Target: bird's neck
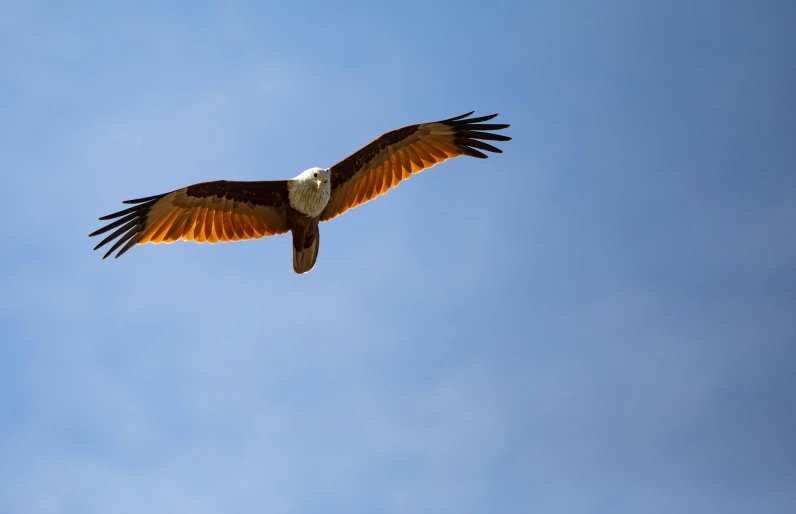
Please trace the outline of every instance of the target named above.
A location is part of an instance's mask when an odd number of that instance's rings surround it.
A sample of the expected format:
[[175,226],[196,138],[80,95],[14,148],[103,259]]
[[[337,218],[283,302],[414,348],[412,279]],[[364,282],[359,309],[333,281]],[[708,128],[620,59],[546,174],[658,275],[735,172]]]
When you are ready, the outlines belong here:
[[288,196],[291,206],[303,215],[314,218],[319,216],[325,207],[329,200],[330,194],[330,190],[327,184],[320,188],[317,188],[314,182],[308,182],[297,180],[292,180],[288,182]]

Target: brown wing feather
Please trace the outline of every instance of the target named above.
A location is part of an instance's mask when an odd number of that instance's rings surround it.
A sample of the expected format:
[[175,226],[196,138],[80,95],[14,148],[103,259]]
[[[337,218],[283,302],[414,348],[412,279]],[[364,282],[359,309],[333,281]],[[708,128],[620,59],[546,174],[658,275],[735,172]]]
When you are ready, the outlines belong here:
[[445,120],[403,127],[384,134],[331,168],[331,197],[321,216],[321,221],[327,221],[392,189],[411,176],[446,160],[463,155],[481,158],[488,157],[479,150],[501,153],[501,150],[482,140],[509,141],[510,137],[491,132],[509,127],[509,124],[492,124],[482,123],[497,116],[497,114],[469,119],[470,113]]
[[124,202],[135,206],[98,219],[103,220],[118,219],[92,233],[92,237],[120,227],[99,243],[94,249],[98,249],[114,239],[120,238],[102,258],[107,257],[124,243],[122,248],[116,255],[116,259],[136,244],[154,243],[170,243],[179,240],[213,243],[244,240],[282,234],[289,231],[287,213],[289,207],[287,181],[257,181],[249,182],[216,181],[197,184],[161,195]]

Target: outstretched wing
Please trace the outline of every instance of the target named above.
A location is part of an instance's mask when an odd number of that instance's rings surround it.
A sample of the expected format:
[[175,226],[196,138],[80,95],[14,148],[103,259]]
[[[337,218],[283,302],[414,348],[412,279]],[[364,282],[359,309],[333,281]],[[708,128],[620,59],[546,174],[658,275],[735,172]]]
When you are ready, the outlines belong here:
[[331,197],[321,216],[321,221],[327,221],[386,192],[414,174],[449,159],[463,155],[481,158],[488,158],[480,150],[501,153],[499,149],[483,141],[507,141],[512,138],[492,132],[509,127],[508,124],[483,124],[498,114],[468,119],[473,112],[445,120],[403,127],[384,134],[331,168]]
[[287,221],[288,199],[287,181],[254,181],[248,182],[215,181],[196,184],[166,194],[122,202],[136,206],[99,218],[101,220],[120,218],[89,235],[93,237],[113,229],[117,229],[98,244],[95,250],[115,239],[119,238],[102,259],[107,257],[120,246],[124,245],[115,257],[119,257],[136,244],[153,243],[171,243],[178,240],[214,243],[253,239],[285,233],[289,230]]

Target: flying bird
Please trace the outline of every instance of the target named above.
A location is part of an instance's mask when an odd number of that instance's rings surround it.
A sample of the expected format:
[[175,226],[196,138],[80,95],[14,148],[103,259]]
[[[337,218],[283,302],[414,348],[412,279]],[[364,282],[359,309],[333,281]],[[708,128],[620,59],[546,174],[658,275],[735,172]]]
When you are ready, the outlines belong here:
[[103,259],[121,247],[115,257],[121,256],[133,246],[148,243],[171,243],[178,240],[213,243],[249,240],[291,232],[293,240],[293,267],[296,274],[303,274],[313,269],[318,255],[320,240],[319,223],[328,221],[387,192],[412,175],[449,159],[464,155],[479,158],[488,158],[482,151],[502,153],[500,149],[484,141],[507,141],[512,138],[494,132],[510,125],[485,123],[498,114],[471,118],[473,112],[440,121],[411,125],[387,132],[330,168],[312,167],[290,180],[256,181],[231,181],[223,180],[199,183],[167,193],[123,202],[134,206],[102,217],[98,220],[116,220],[88,235],[92,237],[116,229],[96,246],[95,250],[116,239]]

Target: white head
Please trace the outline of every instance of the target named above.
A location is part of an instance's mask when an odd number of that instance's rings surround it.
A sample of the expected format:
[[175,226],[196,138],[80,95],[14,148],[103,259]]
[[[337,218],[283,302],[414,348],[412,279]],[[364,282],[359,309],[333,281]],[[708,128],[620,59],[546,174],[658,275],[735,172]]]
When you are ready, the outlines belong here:
[[297,176],[288,183],[289,196],[291,204],[295,208],[306,215],[313,217],[318,216],[328,202],[331,190],[330,173],[328,169],[314,167],[303,172]]
[[313,167],[303,172],[293,179],[295,181],[301,183],[304,187],[311,186],[317,190],[330,187],[330,175],[329,170],[318,167]]

